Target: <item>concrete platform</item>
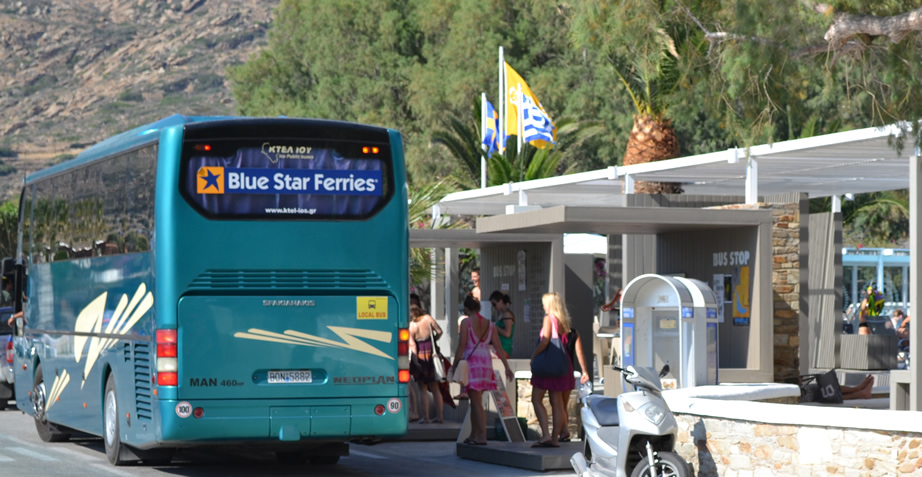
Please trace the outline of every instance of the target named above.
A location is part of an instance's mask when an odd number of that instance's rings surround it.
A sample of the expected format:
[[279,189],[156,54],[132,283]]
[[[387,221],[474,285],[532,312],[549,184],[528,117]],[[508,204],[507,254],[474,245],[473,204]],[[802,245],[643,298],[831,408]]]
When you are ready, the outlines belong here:
[[561,442],[559,448],[532,448],[533,441],[515,443],[498,441],[488,441],[488,445],[482,446],[466,445],[460,443],[456,445],[456,455],[460,458],[494,464],[543,472],[555,470],[572,470],[569,460],[574,453],[581,451],[583,446],[583,442]]
[[[408,426],[408,433],[398,440],[415,441],[457,441],[463,424],[459,422],[451,422],[424,424],[412,422]],[[493,439],[496,437],[495,426],[487,425],[487,435],[488,439]]]

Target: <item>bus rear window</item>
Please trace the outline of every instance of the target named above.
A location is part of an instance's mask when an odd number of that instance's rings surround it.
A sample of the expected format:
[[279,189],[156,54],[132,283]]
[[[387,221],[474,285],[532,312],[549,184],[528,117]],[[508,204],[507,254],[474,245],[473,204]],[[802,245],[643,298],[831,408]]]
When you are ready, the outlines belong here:
[[288,140],[245,143],[234,141],[206,142],[186,142],[183,147],[182,185],[183,195],[202,214],[211,218],[247,219],[365,219],[380,210],[392,195],[389,146],[382,144],[359,144],[351,142],[305,142]]

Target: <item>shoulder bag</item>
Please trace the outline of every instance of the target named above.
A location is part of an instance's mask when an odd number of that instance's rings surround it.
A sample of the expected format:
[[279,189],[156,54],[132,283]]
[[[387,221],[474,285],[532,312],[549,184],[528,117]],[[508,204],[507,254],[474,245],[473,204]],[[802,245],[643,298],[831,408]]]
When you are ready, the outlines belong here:
[[532,360],[531,367],[532,377],[545,377],[549,378],[566,376],[569,370],[569,365],[570,359],[558,333],[557,326],[557,321],[555,317],[552,323],[552,335],[549,341],[547,348],[539,354]]
[[443,381],[447,378],[446,367],[443,360],[444,360],[439,349],[433,329],[430,322],[429,326],[430,332],[430,339],[432,343],[433,351],[432,359],[434,367],[434,376],[436,381]]

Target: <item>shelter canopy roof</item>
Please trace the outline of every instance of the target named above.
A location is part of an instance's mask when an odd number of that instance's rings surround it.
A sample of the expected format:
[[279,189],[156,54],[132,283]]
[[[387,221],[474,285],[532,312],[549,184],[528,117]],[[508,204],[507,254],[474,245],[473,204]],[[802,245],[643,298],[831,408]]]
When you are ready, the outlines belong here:
[[455,215],[496,215],[505,213],[506,206],[519,204],[546,207],[561,205],[584,207],[625,207],[624,186],[627,176],[634,180],[682,183],[686,195],[745,196],[747,176],[751,157],[757,164],[757,192],[761,196],[791,193],[807,193],[812,198],[902,189],[909,188],[909,157],[915,153],[912,138],[904,138],[902,151],[897,149],[901,132],[899,126],[891,125],[883,128],[870,128],[710,153],[645,164],[618,167],[458,192],[445,196],[438,205],[440,214]]

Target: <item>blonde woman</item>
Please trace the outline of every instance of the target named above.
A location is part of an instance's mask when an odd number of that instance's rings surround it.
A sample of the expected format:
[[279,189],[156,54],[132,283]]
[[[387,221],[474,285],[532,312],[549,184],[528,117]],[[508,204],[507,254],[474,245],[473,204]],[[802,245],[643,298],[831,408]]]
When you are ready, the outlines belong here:
[[[559,436],[564,432],[566,415],[563,402],[563,393],[569,393],[575,386],[571,359],[567,366],[569,370],[567,374],[557,377],[543,377],[533,376],[531,382],[533,387],[532,394],[532,401],[537,419],[541,428],[542,436],[532,447],[559,447]],[[561,296],[555,292],[543,294],[542,303],[545,313],[540,336],[540,340],[531,358],[532,361],[548,347],[552,337],[559,337],[566,350],[566,336],[571,330],[570,319]],[[548,416],[543,402],[546,391],[548,392],[552,408],[553,418],[553,430],[548,433]]]

